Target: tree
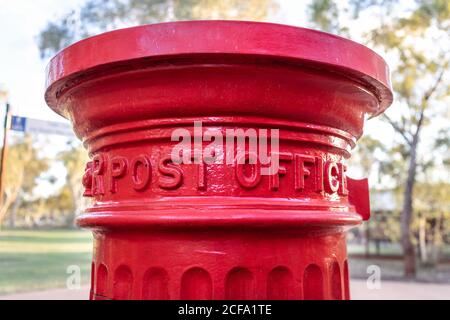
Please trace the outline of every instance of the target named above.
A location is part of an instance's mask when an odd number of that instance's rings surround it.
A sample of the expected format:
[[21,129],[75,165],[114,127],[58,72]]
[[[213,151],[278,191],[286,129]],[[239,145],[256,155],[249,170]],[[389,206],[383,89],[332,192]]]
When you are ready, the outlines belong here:
[[38,43],[42,58],[52,55],[59,50],[80,39],[117,28],[134,25],[178,20],[199,19],[217,19],[262,20],[266,18],[271,11],[275,11],[277,7],[274,0],[229,0],[225,1],[207,0],[88,0],[81,8],[72,10],[66,14],[57,22],[50,22],[39,35]]
[[[38,38],[38,43],[42,59],[48,57],[63,48],[78,40],[98,33],[132,25],[152,23],[176,20],[197,19],[217,19],[262,20],[267,17],[270,11],[278,9],[273,0],[250,0],[246,1],[236,0],[222,1],[204,0],[89,0],[80,8],[75,9],[65,14],[58,22],[49,22],[41,32]],[[62,192],[69,190],[76,209],[79,210],[83,205],[82,193],[83,191],[81,181],[87,159],[86,152],[80,147],[73,146],[67,151],[61,153],[59,157],[63,162],[67,170],[67,186]],[[72,221],[75,216],[77,212],[73,213]]]
[[[37,178],[49,168],[47,159],[38,156],[38,151],[34,146],[30,136],[25,136],[25,138],[9,147],[8,157],[6,159],[6,165],[4,195],[3,205],[0,209],[0,225],[1,225],[6,215],[11,208],[13,204],[27,196],[31,196],[34,189],[37,184]],[[15,219],[14,215],[16,211],[12,210],[10,214],[13,215],[10,219],[12,226]]]
[[[349,166],[354,167],[359,167],[365,175],[370,172],[373,165],[373,163],[377,162],[377,152],[385,152],[384,146],[377,140],[369,136],[364,136],[359,142],[357,146],[352,155],[352,157],[349,162]],[[370,220],[364,224],[365,242],[365,254],[368,258],[370,254],[370,242],[374,236],[371,231],[375,227],[371,227]]]
[[80,144],[74,144],[67,150],[60,153],[58,157],[63,163],[67,171],[66,180],[67,182],[65,187],[63,187],[58,197],[67,198],[65,196],[68,192],[72,201],[73,207],[72,214],[68,220],[68,224],[72,226],[76,216],[84,206],[84,202],[83,193],[84,189],[82,183],[82,179],[86,163],[89,159],[86,151]]
[[[400,137],[391,150],[401,155],[405,163],[405,177],[399,181],[399,185],[403,185],[403,202],[401,216],[401,237],[405,260],[404,269],[405,277],[414,277],[416,272],[415,259],[415,250],[412,240],[411,226],[413,211],[414,188],[417,180],[418,169],[430,164],[426,153],[418,154],[419,146],[424,128],[434,119],[445,116],[445,102],[450,94],[450,87],[448,75],[450,57],[449,53],[450,13],[450,3],[446,0],[428,0],[416,1],[414,7],[403,8],[400,2],[392,0],[348,0],[345,6],[339,6],[333,0],[314,0],[309,9],[312,22],[324,30],[351,36],[355,35],[355,29],[351,28],[352,22],[362,16],[372,18],[376,15],[379,22],[373,27],[358,35],[366,44],[382,51],[396,63],[392,66],[392,77],[395,94],[395,107],[388,111],[383,118]],[[448,126],[445,130],[448,136]]]

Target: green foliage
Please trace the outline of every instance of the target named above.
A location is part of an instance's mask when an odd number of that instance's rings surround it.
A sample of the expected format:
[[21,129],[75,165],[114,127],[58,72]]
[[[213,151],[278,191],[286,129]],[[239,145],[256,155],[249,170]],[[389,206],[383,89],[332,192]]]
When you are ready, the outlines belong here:
[[270,12],[278,8],[273,0],[249,0],[245,1],[237,0],[219,1],[209,0],[89,0],[80,8],[69,12],[58,21],[48,23],[44,30],[39,35],[38,44],[42,57],[49,57],[59,50],[80,39],[106,31],[112,30],[120,27],[177,20],[227,19],[248,20],[264,20]]
[[10,146],[9,145],[8,156],[6,162],[7,169],[5,175],[6,185],[11,187],[11,189],[20,187],[24,193],[30,193],[37,184],[37,179],[41,174],[47,170],[49,166],[48,159],[38,156],[38,151],[34,145],[31,137],[27,136],[22,140]]
[[350,158],[349,165],[352,166],[360,166],[365,175],[368,175],[372,168],[374,163],[382,161],[378,158],[378,154],[382,154],[386,152],[386,148],[379,140],[375,139],[368,135],[366,135],[361,138],[352,154],[352,157]]
[[45,225],[50,226],[73,226],[75,216],[84,206],[84,200],[82,196],[83,188],[81,182],[85,165],[88,160],[87,153],[79,143],[70,144],[68,148],[57,155],[57,160],[62,162],[67,172],[65,185],[57,193],[44,198],[42,197],[37,198],[35,193],[37,185],[43,180],[47,180],[51,183],[57,180],[53,176],[49,176],[50,160],[39,155],[38,148],[29,135],[10,146],[7,158],[7,171],[5,175],[5,199],[0,216],[8,219],[9,227],[17,226],[34,227]]
[[439,150],[443,155],[443,159],[442,163],[445,169],[450,169],[450,138],[449,129],[447,128],[445,129],[440,129],[436,137],[434,145],[434,149]]
[[67,183],[60,191],[60,192],[55,198],[52,204],[60,210],[60,212],[67,213],[67,225],[71,226],[74,222],[75,216],[83,209],[85,200],[82,196],[83,192],[82,178],[84,173],[85,166],[89,159],[86,151],[81,145],[77,144],[72,146],[67,150],[62,152],[58,155],[58,159],[62,161],[67,171],[66,179]]
[[66,183],[59,191],[56,195],[52,195],[46,198],[41,198],[31,201],[27,201],[18,209],[17,220],[20,221],[22,226],[31,227],[47,226],[60,227],[69,227],[73,226],[74,214],[76,211],[76,201],[74,201],[70,188]]
[[0,209],[0,226],[8,211],[15,202],[27,197],[32,197],[32,193],[37,184],[38,179],[49,167],[48,159],[39,156],[38,151],[34,145],[31,137],[27,136],[25,138],[9,146],[6,158],[6,165],[4,185],[4,194],[3,205]]
[[[448,35],[450,31],[450,2],[441,0],[419,0],[414,7],[406,7],[406,5],[393,0],[348,0],[345,5],[338,6],[337,1],[325,0],[314,0],[310,6],[310,17],[313,24],[324,30],[344,34],[345,25],[337,24],[337,20],[346,21],[350,26],[352,19],[360,19],[363,14],[378,15],[379,25],[371,29],[361,30],[359,34],[365,43],[389,55],[395,63],[391,64],[393,88],[395,92],[395,103],[383,118],[394,128],[400,138],[389,148],[383,150],[378,147],[378,152],[384,151],[390,162],[365,156],[373,159],[361,159],[361,166],[366,167],[371,160],[380,163],[381,173],[390,176],[396,176],[400,187],[405,181],[408,164],[412,150],[416,150],[423,128],[433,122],[432,117],[448,117],[448,110],[444,107],[450,96],[450,84],[448,78],[450,59],[450,43]],[[373,138],[363,138],[359,143],[357,154],[371,153],[370,147],[374,145]],[[442,147],[449,134],[449,128],[445,128],[437,135],[435,151],[445,152]],[[415,165],[428,168],[437,163],[419,155]]]
[[[337,25],[337,21],[346,21],[350,26],[353,19],[359,19],[364,15],[378,18],[378,25],[365,30],[352,30],[348,35],[358,34],[366,44],[381,51],[392,60],[392,81],[395,94],[395,102],[392,108],[384,114],[383,119],[392,126],[398,137],[389,148],[385,148],[385,155],[381,160],[375,159],[382,175],[393,177],[397,188],[403,192],[403,203],[400,220],[403,247],[405,254],[405,276],[415,276],[415,251],[411,239],[415,238],[419,227],[421,254],[424,258],[426,226],[425,217],[417,217],[420,211],[423,216],[424,209],[420,209],[420,200],[428,205],[427,213],[433,207],[431,202],[424,200],[430,197],[441,204],[446,200],[440,198],[428,180],[430,176],[425,173],[430,172],[437,163],[435,154],[441,150],[445,165],[448,161],[448,143],[449,129],[447,125],[439,135],[436,131],[435,149],[427,151],[435,153],[431,158],[427,152],[421,154],[419,146],[424,128],[433,123],[433,119],[447,116],[448,125],[448,108],[446,108],[450,95],[450,82],[448,77],[450,61],[450,2],[446,0],[421,0],[411,4],[390,0],[347,0],[348,7],[338,7],[336,1],[314,0],[311,6],[312,10],[311,19],[314,25],[327,31],[333,25],[338,26],[333,28],[336,33],[345,34],[345,26]],[[429,194],[420,193],[414,195],[414,191],[418,188],[418,183],[428,186]],[[439,183],[449,175],[440,175],[436,169],[434,182]],[[369,152],[374,143],[370,142],[363,152]],[[361,166],[367,167],[367,163],[362,162]],[[433,213],[442,211],[433,208]],[[369,143],[363,140],[361,143]]]
[[338,33],[343,33],[341,28],[339,24],[339,12],[337,4],[332,0],[318,0],[312,2],[308,7],[311,18],[318,27],[322,30],[327,32]]
[[386,211],[384,212],[373,212],[371,218],[366,227],[370,229],[370,240],[384,241],[388,241],[394,243],[398,242],[400,240],[401,236],[400,226],[399,222],[400,218],[400,211],[394,211],[390,212]]

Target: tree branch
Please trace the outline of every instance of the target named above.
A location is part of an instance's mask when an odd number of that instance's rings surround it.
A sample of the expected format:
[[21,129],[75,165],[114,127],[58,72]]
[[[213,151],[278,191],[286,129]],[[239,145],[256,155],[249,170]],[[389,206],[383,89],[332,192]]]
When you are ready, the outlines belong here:
[[426,91],[422,100],[423,102],[427,102],[432,95],[437,89],[437,88],[441,81],[442,81],[445,70],[445,68],[442,68],[434,84],[430,89]]
[[410,137],[408,137],[407,132],[404,128],[401,127],[394,121],[388,116],[385,114],[383,114],[383,118],[387,120],[389,123],[394,129],[397,132],[401,135],[409,146],[413,145],[412,144],[412,138]]
[[428,101],[433,94],[437,89],[441,81],[442,81],[445,70],[445,68],[442,68],[434,84],[429,88],[431,89],[427,90],[422,98],[422,102],[420,114],[419,119],[417,123],[416,130],[414,134],[413,139],[415,140],[419,134],[421,128],[425,117],[424,118],[425,111],[428,105]]

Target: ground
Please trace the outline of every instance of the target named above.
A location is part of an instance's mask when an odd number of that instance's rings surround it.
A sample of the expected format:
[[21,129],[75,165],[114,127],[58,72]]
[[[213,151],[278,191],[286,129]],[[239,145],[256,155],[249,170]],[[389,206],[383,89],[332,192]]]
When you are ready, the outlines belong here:
[[[2,230],[0,234],[0,300],[8,298],[27,299],[31,298],[40,299],[48,298],[63,299],[81,299],[87,297],[92,247],[92,237],[90,232],[77,230],[26,231],[20,230]],[[350,245],[349,249],[350,257],[350,269],[352,293],[352,298],[357,299],[435,299],[439,298],[450,299],[450,264],[441,265],[436,269],[420,269],[419,274],[419,282],[412,283],[402,282],[402,260],[395,257],[396,248],[386,248],[382,258],[365,259],[361,254],[361,247]],[[53,289],[66,287],[67,268],[71,265],[77,265],[81,268],[82,286],[81,290]],[[366,285],[367,269],[371,265],[378,265],[381,269],[381,289],[369,290]],[[386,258],[390,254],[394,255]]]
[[88,282],[92,248],[92,238],[90,232],[75,230],[28,231],[15,230],[13,231],[0,231],[0,296],[4,294],[53,288],[64,287],[68,276],[67,271],[67,265],[80,265],[83,284]]
[[[450,285],[419,283],[414,282],[382,281],[380,289],[368,289],[365,280],[351,279],[351,298],[354,300],[424,300],[432,299],[441,300],[446,300],[450,299]],[[59,289],[53,289],[37,292],[22,293],[0,296],[0,300],[87,300],[89,295],[89,290],[88,286],[84,286],[77,290]]]

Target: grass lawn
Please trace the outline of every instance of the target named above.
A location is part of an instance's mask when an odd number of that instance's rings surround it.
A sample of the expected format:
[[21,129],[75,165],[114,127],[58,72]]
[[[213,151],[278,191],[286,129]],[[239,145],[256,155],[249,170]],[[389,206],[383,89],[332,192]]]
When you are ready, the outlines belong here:
[[[389,280],[404,280],[402,249],[400,244],[383,243],[380,247],[380,256],[375,256],[376,248],[373,242],[370,249],[371,255],[369,259],[364,256],[365,250],[364,245],[349,243],[347,247],[349,256],[349,269],[351,278],[368,279],[367,267],[375,265],[380,268],[382,278]],[[417,264],[417,271],[416,280],[419,281],[437,283],[450,283],[450,265],[449,261],[450,255],[450,245],[443,248],[441,256],[444,261],[433,267],[424,265],[419,262]]]
[[81,269],[82,284],[88,284],[90,276],[90,265],[92,254],[92,237],[90,231],[70,230],[53,230],[49,231],[33,230],[0,230],[0,295],[17,292],[40,290],[49,288],[64,287],[68,276],[67,267],[71,265],[78,265]]
[[[51,288],[65,287],[68,276],[67,267],[71,265],[76,265],[80,267],[81,271],[82,284],[89,284],[92,252],[92,237],[90,231],[72,230],[0,230],[0,295],[11,293],[41,290]],[[402,261],[399,257],[402,249],[397,245],[386,245],[381,248],[382,255],[398,256],[393,259],[382,259],[375,257],[366,259],[361,255],[364,251],[364,246],[349,244],[348,250],[349,254],[350,272],[351,277],[366,279],[368,275],[367,270],[368,265],[378,265],[381,269],[383,278],[401,280],[403,275],[403,268]],[[446,263],[433,269],[419,268],[418,280],[442,283],[443,282],[450,282],[450,264]]]

